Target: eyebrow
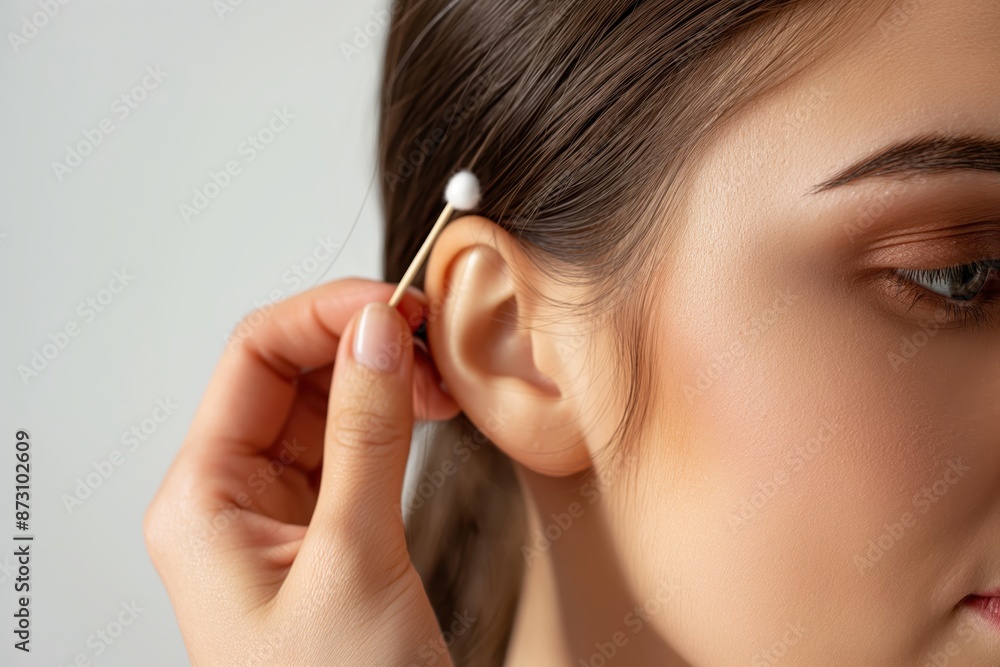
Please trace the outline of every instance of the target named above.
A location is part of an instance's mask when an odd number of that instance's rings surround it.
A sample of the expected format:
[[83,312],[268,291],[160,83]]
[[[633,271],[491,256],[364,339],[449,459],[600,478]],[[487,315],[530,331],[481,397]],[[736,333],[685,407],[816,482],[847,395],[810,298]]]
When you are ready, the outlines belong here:
[[1000,141],[976,136],[944,136],[935,135],[915,138],[895,144],[863,159],[842,171],[832,178],[814,187],[812,195],[867,178],[894,175],[908,175],[918,173],[939,173],[955,171],[980,171],[1000,174]]

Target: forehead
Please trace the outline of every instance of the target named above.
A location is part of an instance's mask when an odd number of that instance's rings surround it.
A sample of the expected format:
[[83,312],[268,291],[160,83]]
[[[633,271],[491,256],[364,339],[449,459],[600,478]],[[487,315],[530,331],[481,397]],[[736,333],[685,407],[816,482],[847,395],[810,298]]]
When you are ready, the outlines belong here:
[[743,218],[754,209],[776,210],[809,202],[808,192],[861,158],[893,144],[916,137],[945,134],[970,135],[1000,140],[1000,3],[995,0],[904,0],[849,34],[842,45],[731,119],[707,148],[694,180],[710,198],[697,204],[703,210],[739,207]]
[[838,116],[854,121],[833,135],[838,139],[845,139],[861,130],[859,142],[882,138],[886,129],[909,134],[946,129],[961,131],[995,131],[1000,123],[997,112],[1000,104],[1000,6],[995,0],[909,0],[898,4],[839,57],[822,64],[808,77],[812,84],[828,89],[832,97],[826,114],[817,114],[817,120],[835,126]]

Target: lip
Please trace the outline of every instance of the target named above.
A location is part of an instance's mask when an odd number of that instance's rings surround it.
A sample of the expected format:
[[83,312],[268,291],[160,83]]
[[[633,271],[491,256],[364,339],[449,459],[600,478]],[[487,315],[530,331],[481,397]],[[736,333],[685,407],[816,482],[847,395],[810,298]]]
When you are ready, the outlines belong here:
[[1000,587],[999,587],[992,590],[975,593],[972,597],[995,598],[1000,596]]
[[968,596],[963,600],[963,604],[969,607],[989,622],[1000,631],[1000,589],[995,590]]

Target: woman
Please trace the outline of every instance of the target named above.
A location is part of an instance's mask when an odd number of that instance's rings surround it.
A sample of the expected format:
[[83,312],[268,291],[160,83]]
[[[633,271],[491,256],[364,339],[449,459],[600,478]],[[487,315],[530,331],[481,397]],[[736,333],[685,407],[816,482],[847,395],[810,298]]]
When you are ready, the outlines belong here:
[[[227,351],[181,453],[147,515],[146,534],[195,664],[592,666],[617,665],[997,665],[1000,658],[1000,9],[993,0],[824,1],[764,0],[663,1],[405,0],[395,5],[382,86],[379,151],[387,229],[385,284],[345,280],[290,299]],[[386,301],[434,219],[445,180],[460,167],[470,167],[484,183],[483,209],[449,222],[400,314],[368,301]],[[423,466],[400,503],[413,418],[433,422]],[[425,318],[430,354],[414,353],[411,334]]]

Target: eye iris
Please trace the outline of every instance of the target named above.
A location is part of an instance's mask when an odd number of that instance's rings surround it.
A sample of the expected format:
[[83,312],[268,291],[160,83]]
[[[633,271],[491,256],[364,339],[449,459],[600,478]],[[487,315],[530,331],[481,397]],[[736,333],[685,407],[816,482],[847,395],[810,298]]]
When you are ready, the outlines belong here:
[[992,269],[987,266],[968,265],[940,271],[924,272],[924,276],[916,276],[914,281],[927,289],[945,297],[957,300],[972,300],[980,293],[990,277]]

